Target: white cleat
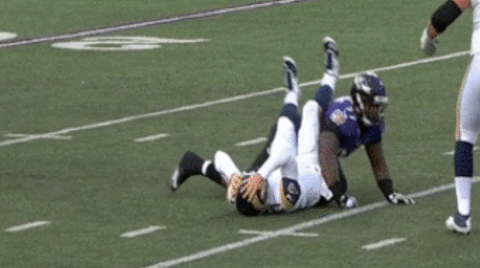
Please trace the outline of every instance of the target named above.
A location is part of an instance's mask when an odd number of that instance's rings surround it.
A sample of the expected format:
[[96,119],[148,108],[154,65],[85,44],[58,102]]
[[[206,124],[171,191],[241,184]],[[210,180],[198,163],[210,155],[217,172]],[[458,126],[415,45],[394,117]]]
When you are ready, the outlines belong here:
[[289,90],[294,91],[298,91],[298,81],[297,74],[298,76],[297,66],[294,60],[288,56],[284,56],[283,58],[283,62],[284,74],[285,75],[284,80],[285,85],[288,89]]
[[339,59],[338,61],[339,51],[337,45],[335,41],[335,40],[328,36],[327,36],[323,39],[323,43],[325,54],[325,72],[329,74],[333,75],[337,77],[339,76]]
[[470,215],[463,215],[457,212],[454,215],[449,217],[446,221],[446,228],[456,233],[467,235],[470,233],[471,229],[471,219]]

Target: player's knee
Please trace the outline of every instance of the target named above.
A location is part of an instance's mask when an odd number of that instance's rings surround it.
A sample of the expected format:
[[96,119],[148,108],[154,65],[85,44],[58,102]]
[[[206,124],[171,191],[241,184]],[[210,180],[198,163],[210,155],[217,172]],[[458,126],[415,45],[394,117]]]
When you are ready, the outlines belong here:
[[303,116],[309,115],[318,114],[319,108],[319,106],[317,102],[313,100],[308,100],[305,104],[303,108]]
[[300,127],[300,117],[298,113],[298,109],[296,105],[290,104],[285,104],[281,112],[280,116],[283,116],[287,118],[293,123],[295,128],[295,131],[297,134]]
[[300,198],[301,192],[300,186],[296,180],[291,179],[284,177],[281,182],[281,195],[282,209],[286,211],[290,211],[296,204]]
[[455,176],[462,177],[473,177],[473,144],[463,141],[457,141],[455,151]]
[[328,85],[322,85],[317,91],[315,95],[315,100],[321,107],[325,107],[329,105],[331,102],[333,98],[333,89]]

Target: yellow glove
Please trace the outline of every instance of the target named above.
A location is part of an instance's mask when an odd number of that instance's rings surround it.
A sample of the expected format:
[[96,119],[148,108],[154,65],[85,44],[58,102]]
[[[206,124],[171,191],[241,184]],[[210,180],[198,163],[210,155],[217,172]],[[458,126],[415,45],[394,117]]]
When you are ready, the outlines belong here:
[[230,177],[229,182],[227,189],[226,197],[228,201],[232,204],[235,204],[239,189],[242,183],[243,179],[237,174],[234,174]]
[[265,199],[265,187],[266,183],[264,179],[261,175],[257,174],[255,174],[250,177],[243,183],[241,187],[240,192],[242,194],[243,198],[247,199],[248,202],[252,202],[258,198],[259,196],[260,200]]

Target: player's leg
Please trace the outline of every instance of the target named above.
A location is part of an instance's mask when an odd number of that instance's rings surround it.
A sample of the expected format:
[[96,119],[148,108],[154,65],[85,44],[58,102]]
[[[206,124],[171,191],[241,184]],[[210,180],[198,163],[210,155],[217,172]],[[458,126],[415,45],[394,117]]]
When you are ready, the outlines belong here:
[[323,46],[325,53],[325,72],[323,76],[321,85],[315,94],[315,100],[311,100],[307,101],[303,108],[301,126],[298,136],[298,177],[283,177],[281,183],[282,205],[286,210],[291,211],[313,206],[321,200],[331,200],[333,195],[323,179],[319,163],[318,152],[318,141],[320,129],[320,116],[322,109],[327,107],[330,103],[334,95],[336,83],[339,73],[338,50],[335,41],[329,37],[325,37],[323,41]]
[[297,79],[297,68],[295,63],[290,57],[284,57],[283,62],[286,84],[288,88],[284,101],[284,105],[277,121],[277,126],[273,140],[270,149],[269,157],[257,171],[263,178],[267,178],[269,174],[278,168],[281,168],[282,175],[288,177],[294,177],[297,175],[297,171],[295,161],[297,150],[296,144],[297,140],[297,133],[300,126],[300,117],[298,113],[298,103],[300,92]]
[[177,190],[186,180],[192,176],[197,175],[201,175],[210,179],[216,183],[219,184],[225,188],[227,185],[227,183],[221,175],[216,169],[212,161],[204,159],[193,152],[187,151],[182,157],[173,174],[170,181],[170,187],[172,191]]
[[228,180],[234,175],[241,175],[241,173],[239,169],[228,154],[222,151],[218,151],[215,153],[214,160],[214,166],[216,171],[223,177],[225,182],[228,184],[229,182]]
[[339,51],[337,47],[336,42],[331,38],[327,36],[323,40],[323,46],[325,53],[325,71],[320,86],[316,92],[315,96],[315,100],[319,103],[320,106],[324,108],[329,105],[333,98],[335,91],[336,84],[339,74],[339,68],[340,68],[338,56],[339,56]]
[[447,219],[446,224],[448,229],[464,234],[469,234],[471,227],[471,220],[470,216],[471,208],[471,194],[473,171],[473,145],[476,143],[480,129],[480,58],[477,56],[473,58],[464,80],[459,94],[457,106],[456,148],[455,151],[455,179],[457,203],[457,212],[452,216]]
[[298,135],[298,178],[282,178],[282,186],[281,190],[282,198],[282,205],[286,210],[291,211],[302,209],[313,206],[323,200],[331,200],[333,195],[323,179],[319,162],[318,150],[320,126],[319,116],[321,109],[318,103],[313,100],[308,100],[303,107],[301,126]]

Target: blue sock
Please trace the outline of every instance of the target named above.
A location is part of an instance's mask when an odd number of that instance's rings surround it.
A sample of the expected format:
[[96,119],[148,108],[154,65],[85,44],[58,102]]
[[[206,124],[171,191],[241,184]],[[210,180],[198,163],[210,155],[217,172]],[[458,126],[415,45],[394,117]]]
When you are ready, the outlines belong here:
[[301,119],[298,113],[298,108],[296,105],[289,103],[288,103],[284,105],[282,110],[280,116],[284,116],[291,120],[293,123],[294,124],[296,133],[298,133],[300,126]]
[[455,177],[473,177],[473,145],[469,143],[461,141],[456,142],[455,157]]

